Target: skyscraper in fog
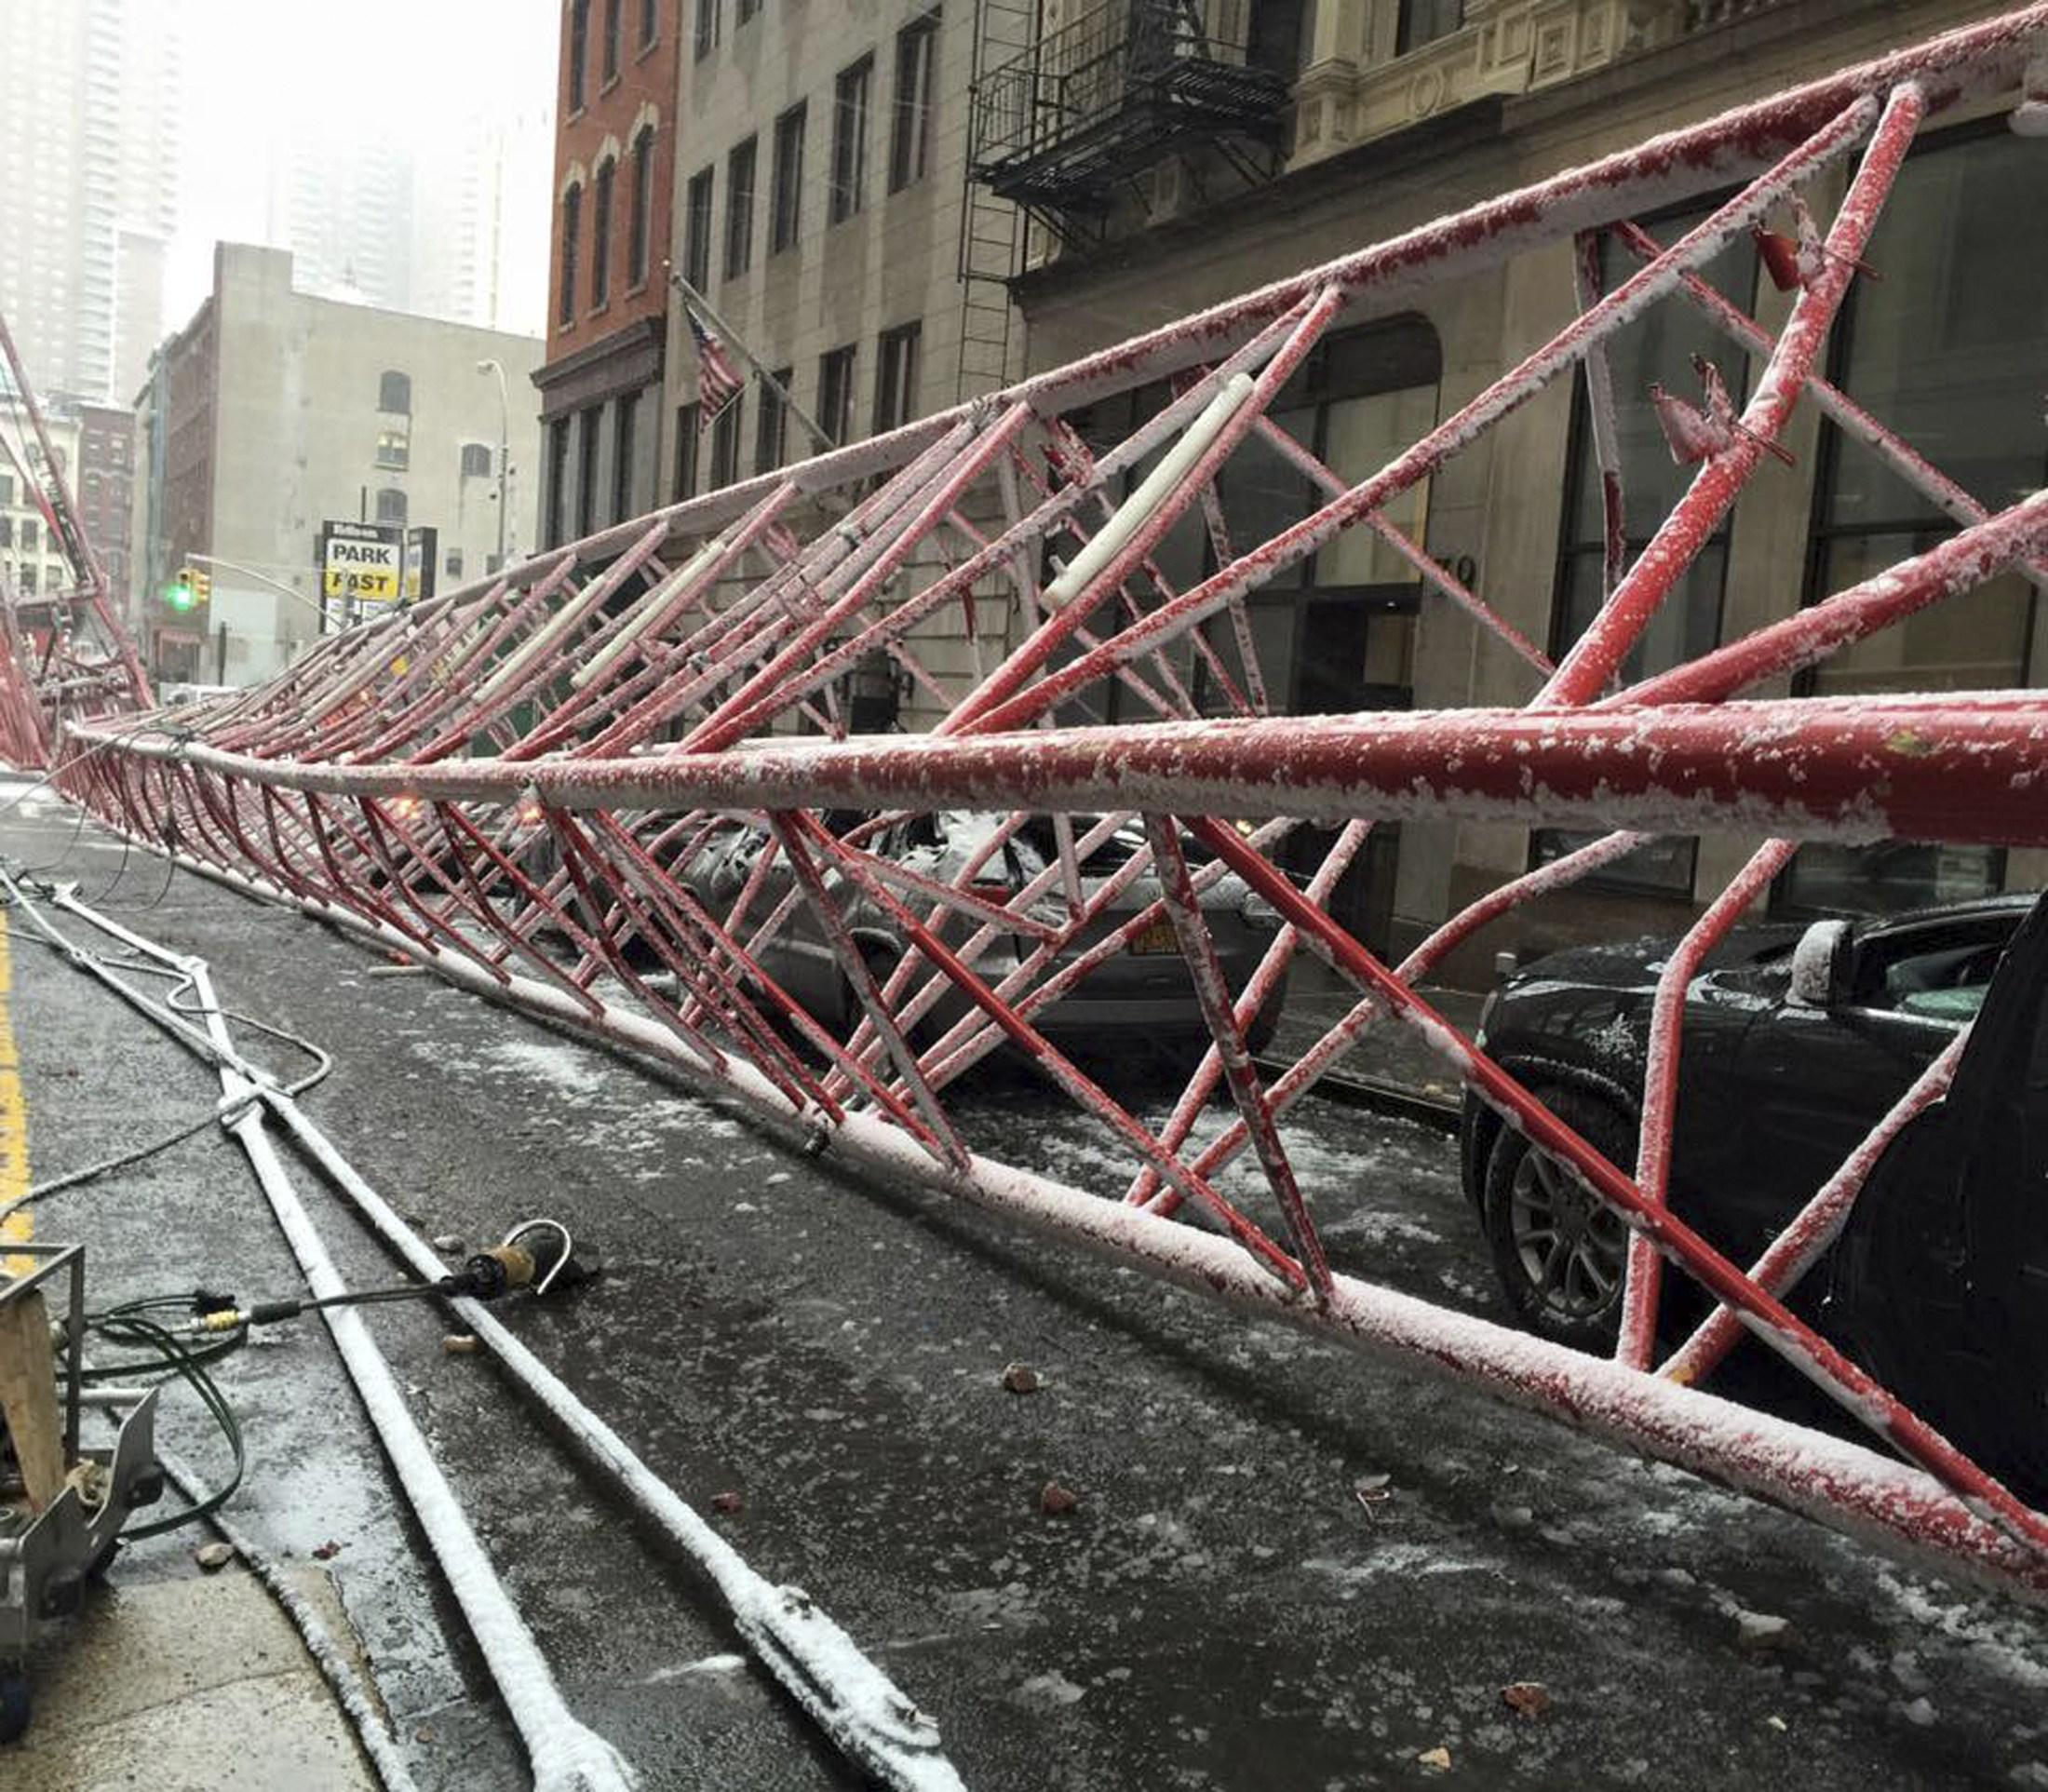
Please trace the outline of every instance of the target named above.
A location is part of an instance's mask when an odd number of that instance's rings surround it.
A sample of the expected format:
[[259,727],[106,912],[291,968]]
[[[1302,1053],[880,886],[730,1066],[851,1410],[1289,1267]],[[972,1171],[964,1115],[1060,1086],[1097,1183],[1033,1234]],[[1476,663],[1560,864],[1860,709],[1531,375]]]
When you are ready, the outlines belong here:
[[151,0],[9,0],[0,10],[0,68],[6,74],[7,129],[0,135],[0,299],[33,381],[44,390],[127,402],[162,328],[164,252],[175,224],[181,106],[177,9]]
[[292,253],[300,290],[321,297],[357,300],[386,310],[411,311],[414,164],[411,153],[372,131],[330,133],[288,144],[273,155],[266,241]]
[[422,163],[413,202],[412,309],[425,315],[521,333],[540,333],[546,306],[548,247],[544,217],[536,224],[535,194],[546,195],[552,177],[555,118],[550,99],[544,95],[469,110],[441,121],[438,139]]

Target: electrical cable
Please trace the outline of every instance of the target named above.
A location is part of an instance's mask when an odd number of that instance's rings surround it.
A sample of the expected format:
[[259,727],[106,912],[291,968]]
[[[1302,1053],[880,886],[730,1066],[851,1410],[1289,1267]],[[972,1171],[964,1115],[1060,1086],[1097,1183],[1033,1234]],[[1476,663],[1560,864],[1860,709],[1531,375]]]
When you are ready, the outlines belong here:
[[131,1381],[139,1370],[158,1367],[186,1382],[218,1427],[231,1450],[233,1465],[229,1478],[203,1500],[169,1515],[128,1527],[120,1533],[124,1541],[133,1542],[164,1534],[212,1516],[238,1489],[247,1467],[246,1441],[234,1409],[209,1370],[208,1364],[243,1344],[243,1337],[225,1340],[208,1350],[191,1351],[176,1335],[138,1310],[116,1308],[87,1319],[87,1333],[107,1342],[148,1354],[111,1362],[100,1361],[82,1373],[81,1380]]
[[[0,1224],[16,1212],[47,1198],[132,1166],[182,1143],[221,1122],[224,1118],[218,1105],[203,1117],[143,1144],[37,1184],[0,1207]],[[331,1073],[333,1058],[307,1037],[238,1012],[221,1010],[224,1017],[298,1049],[315,1061],[311,1071],[280,1086],[294,1097],[308,1091]],[[167,1007],[188,1016],[202,1015],[203,1007],[182,1004],[178,998],[195,987],[190,974],[125,953],[90,952],[78,948],[75,954],[108,967],[172,980],[173,986],[165,998]],[[63,954],[67,950],[52,939],[31,934],[20,936]],[[14,905],[16,897],[0,895],[0,910]],[[17,872],[17,881],[29,885],[37,883],[26,872]],[[40,894],[55,895],[48,885],[40,885]]]

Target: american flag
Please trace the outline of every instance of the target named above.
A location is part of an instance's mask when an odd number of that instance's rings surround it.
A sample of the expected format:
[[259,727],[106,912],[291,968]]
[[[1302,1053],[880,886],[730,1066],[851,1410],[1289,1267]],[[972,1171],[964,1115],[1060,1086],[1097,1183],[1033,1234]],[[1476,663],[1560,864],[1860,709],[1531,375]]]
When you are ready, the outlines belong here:
[[686,312],[698,360],[699,430],[708,428],[732,400],[739,395],[747,384],[719,343],[693,311]]

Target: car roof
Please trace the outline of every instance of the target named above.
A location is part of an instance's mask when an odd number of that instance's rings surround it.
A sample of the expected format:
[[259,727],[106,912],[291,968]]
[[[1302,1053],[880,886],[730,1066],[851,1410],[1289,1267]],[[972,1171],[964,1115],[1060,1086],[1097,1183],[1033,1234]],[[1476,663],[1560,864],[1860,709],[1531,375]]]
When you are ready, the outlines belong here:
[[1983,918],[2010,916],[2015,923],[2041,899],[2041,892],[2021,891],[1971,899],[1956,903],[1936,905],[1879,916],[1862,918],[1855,923],[1858,934],[1866,936],[1890,931]]

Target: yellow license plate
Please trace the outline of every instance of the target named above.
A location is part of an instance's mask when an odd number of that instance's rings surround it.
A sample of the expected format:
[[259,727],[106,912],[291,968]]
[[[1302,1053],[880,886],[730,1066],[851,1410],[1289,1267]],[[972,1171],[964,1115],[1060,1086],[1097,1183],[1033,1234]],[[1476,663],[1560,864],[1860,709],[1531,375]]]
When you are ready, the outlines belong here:
[[1179,949],[1178,936],[1170,920],[1161,920],[1149,926],[1135,938],[1130,949],[1135,955],[1161,955],[1177,953]]

